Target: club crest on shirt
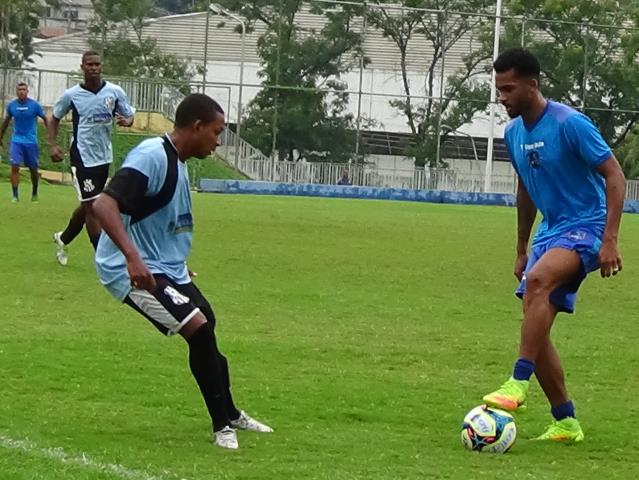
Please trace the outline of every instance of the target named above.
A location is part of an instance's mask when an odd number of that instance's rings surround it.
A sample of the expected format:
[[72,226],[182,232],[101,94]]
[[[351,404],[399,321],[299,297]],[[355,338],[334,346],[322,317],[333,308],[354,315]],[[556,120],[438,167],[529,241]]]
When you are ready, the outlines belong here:
[[110,112],[114,110],[115,106],[115,97],[111,96],[106,96],[104,100],[105,107],[110,111]]
[[538,168],[541,164],[541,156],[539,150],[545,147],[545,142],[541,141],[537,141],[529,144],[522,144],[522,150],[524,150],[528,164],[531,168]]
[[533,168],[537,168],[541,165],[539,152],[536,150],[531,150],[526,153],[527,160],[530,167]]

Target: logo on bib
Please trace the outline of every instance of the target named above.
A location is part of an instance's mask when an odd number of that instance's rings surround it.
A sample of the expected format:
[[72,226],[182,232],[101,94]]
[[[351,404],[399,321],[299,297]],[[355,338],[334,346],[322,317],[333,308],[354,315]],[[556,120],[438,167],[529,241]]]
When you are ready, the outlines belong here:
[[83,181],[83,191],[89,193],[96,189],[95,188],[95,187],[92,180],[91,179],[87,179]]
[[184,295],[179,292],[174,288],[170,286],[164,288],[164,292],[167,296],[171,298],[172,302],[176,305],[183,305],[189,303],[190,298]]

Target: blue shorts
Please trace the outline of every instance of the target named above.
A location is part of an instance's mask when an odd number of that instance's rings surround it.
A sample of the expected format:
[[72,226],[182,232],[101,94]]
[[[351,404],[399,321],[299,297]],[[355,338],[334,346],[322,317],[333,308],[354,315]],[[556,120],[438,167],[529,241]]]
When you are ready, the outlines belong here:
[[39,149],[37,144],[26,144],[14,142],[11,142],[9,150],[10,162],[12,166],[19,166],[23,165],[30,169],[34,169],[38,168]]
[[[562,248],[577,252],[581,259],[582,266],[578,275],[570,282],[558,288],[550,294],[550,300],[561,312],[573,313],[576,301],[576,294],[581,284],[589,273],[599,268],[599,252],[601,245],[601,238],[588,229],[578,228],[559,235],[542,244],[533,247],[526,266],[525,273],[527,274],[542,256],[549,250],[555,248]],[[526,288],[525,276],[515,293],[519,298],[523,298]]]

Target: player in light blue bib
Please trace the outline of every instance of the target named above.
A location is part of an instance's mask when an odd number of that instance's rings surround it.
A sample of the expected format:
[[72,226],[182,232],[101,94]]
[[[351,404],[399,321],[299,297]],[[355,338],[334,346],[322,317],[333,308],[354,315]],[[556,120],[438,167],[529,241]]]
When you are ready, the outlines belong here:
[[81,204],[73,213],[67,227],[64,231],[54,233],[53,238],[56,245],[56,257],[62,266],[68,262],[66,247],[81,231],[85,221],[89,237],[95,248],[101,229],[92,217],[91,204],[103,190],[109,175],[109,166],[113,159],[112,142],[111,138],[114,120],[119,126],[130,127],[133,123],[134,108],[130,106],[127,97],[121,87],[102,79],[102,64],[99,54],[90,51],[83,54],[81,67],[84,74],[84,82],[65,91],[53,108],[53,113],[49,126],[50,155],[53,161],[61,161],[65,153],[56,143],[61,119],[70,112],[72,113],[73,135],[70,151],[70,160],[74,183]]
[[[550,331],[558,312],[573,313],[578,288],[589,273],[599,269],[602,277],[607,278],[621,271],[621,258],[618,247],[618,236],[625,193],[625,177],[619,164],[597,128],[588,117],[568,106],[545,99],[539,91],[540,67],[537,58],[525,49],[511,49],[501,54],[494,64],[500,99],[512,120],[506,128],[505,139],[510,158],[519,178],[517,197],[518,229],[517,252],[514,272],[520,282],[516,294],[523,299],[524,314],[519,353],[511,378],[496,391],[484,396],[486,404],[507,410],[524,409],[530,380],[534,372],[550,404],[554,421],[539,440],[581,442],[584,435],[567,392],[561,362],[550,337]],[[529,237],[538,210],[543,216],[529,251]]]
[[223,448],[238,449],[236,429],[267,433],[274,430],[236,408],[231,392],[228,360],[218,349],[215,332],[216,317],[210,304],[191,279],[186,263],[191,250],[193,219],[189,181],[186,162],[190,157],[207,158],[219,144],[219,138],[225,126],[223,110],[217,102],[204,94],[192,94],[185,98],[176,110],[174,131],[162,137],[146,140],[130,152],[122,166],[94,205],[96,216],[104,229],[96,253],[96,268],[101,282],[113,296],[146,318],[164,335],[181,335],[188,344],[190,369],[199,387],[211,417],[215,444]]

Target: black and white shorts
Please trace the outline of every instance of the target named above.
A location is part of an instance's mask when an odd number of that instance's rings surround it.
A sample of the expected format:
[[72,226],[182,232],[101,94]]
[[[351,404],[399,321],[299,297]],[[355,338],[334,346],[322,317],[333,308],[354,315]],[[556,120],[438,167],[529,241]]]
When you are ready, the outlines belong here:
[[85,202],[95,200],[103,190],[107,182],[109,174],[109,164],[105,164],[92,167],[86,167],[81,162],[77,163],[74,162],[71,167],[73,178],[73,183],[77,191],[79,202]]
[[202,313],[208,321],[215,325],[215,318],[212,308],[195,284],[191,283],[180,285],[163,275],[155,275],[157,286],[153,293],[145,290],[133,289],[125,299],[124,303],[131,307],[150,321],[159,331],[168,336],[176,334],[198,313]]

